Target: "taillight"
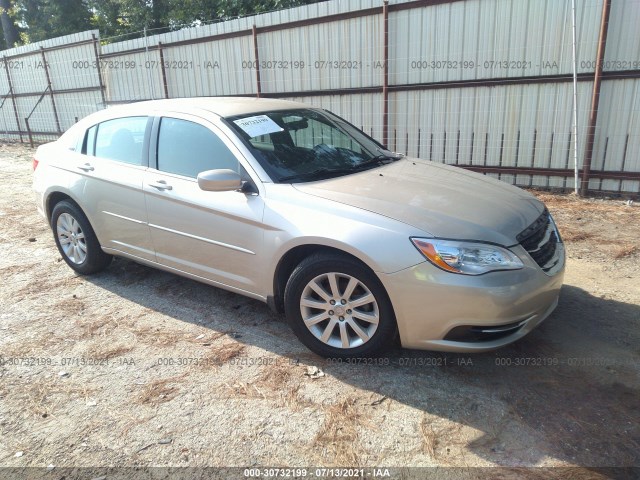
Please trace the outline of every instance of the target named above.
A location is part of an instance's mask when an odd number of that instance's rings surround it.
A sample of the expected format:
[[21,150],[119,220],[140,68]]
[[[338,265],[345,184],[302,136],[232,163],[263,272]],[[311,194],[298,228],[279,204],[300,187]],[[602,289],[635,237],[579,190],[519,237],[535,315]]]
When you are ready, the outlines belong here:
[[35,158],[33,158],[33,170],[35,171],[39,163],[39,161]]

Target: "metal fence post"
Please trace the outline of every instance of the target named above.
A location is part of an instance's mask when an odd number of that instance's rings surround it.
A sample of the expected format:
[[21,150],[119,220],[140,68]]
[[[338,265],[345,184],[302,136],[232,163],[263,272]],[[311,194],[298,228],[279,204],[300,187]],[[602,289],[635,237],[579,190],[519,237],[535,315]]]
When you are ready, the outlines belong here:
[[160,63],[161,72],[163,85],[164,97],[166,99],[170,98],[169,97],[168,87],[166,74],[164,58],[162,42],[158,42],[158,47]]
[[42,46],[40,47],[42,58],[43,64],[45,71],[46,78],[51,100],[53,112],[56,124],[56,128],[59,135],[62,133],[58,114],[57,109],[55,102],[53,89],[49,72],[48,65],[46,59],[44,48]]
[[587,131],[587,142],[584,159],[580,194],[584,197],[588,192],[588,187],[593,154],[593,150],[595,138],[595,133],[597,122],[602,74],[602,66],[605,52],[611,3],[611,0],[604,0],[603,7],[595,69],[593,90],[588,130]]
[[106,107],[106,100],[105,91],[102,79],[101,70],[100,59],[98,47],[98,41],[94,34],[92,34],[92,39],[94,48],[95,58],[95,64],[96,66],[99,85],[102,101],[103,107]]
[[383,6],[383,32],[384,30],[383,65],[383,107],[382,130],[382,144],[387,148],[388,136],[388,115],[389,117],[388,106],[389,102],[388,95],[388,72],[389,74],[388,65],[389,55],[388,51],[389,33],[388,0],[385,0]]
[[[147,74],[147,80],[149,87],[149,94],[150,92],[149,99],[156,99],[155,93],[154,82],[152,82],[152,77],[150,68],[146,68]],[[149,56],[149,49],[147,32],[147,28],[145,25],[143,32],[144,32],[145,46],[145,51],[146,65],[150,65]]]
[[25,123],[28,134],[29,142],[31,147],[32,147],[33,149],[34,145],[33,139],[29,123],[29,118],[27,117],[25,117]]
[[261,81],[260,72],[259,51],[258,46],[257,31],[255,23],[252,27],[252,32],[254,47],[254,52],[256,67],[256,71],[257,93],[257,97],[260,98],[261,94]]
[[6,57],[3,57],[7,78],[9,89],[9,93],[11,97],[16,123],[16,128],[17,128],[21,143],[24,143],[23,140],[22,132],[20,127],[19,118],[16,101],[9,69],[8,64]]

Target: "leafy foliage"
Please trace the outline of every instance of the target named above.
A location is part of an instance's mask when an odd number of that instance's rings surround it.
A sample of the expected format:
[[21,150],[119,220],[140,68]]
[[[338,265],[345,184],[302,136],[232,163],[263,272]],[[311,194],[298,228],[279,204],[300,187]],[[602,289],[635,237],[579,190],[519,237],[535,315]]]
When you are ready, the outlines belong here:
[[24,26],[21,36],[23,43],[30,43],[83,31],[91,28],[90,20],[91,16],[83,0],[15,0],[18,11],[19,20]]
[[16,14],[17,10],[11,0],[0,0],[0,49],[5,49],[14,47],[19,41],[19,29],[16,23]]
[[[323,0],[0,0],[0,8],[4,4],[17,34],[19,33],[18,43],[29,43],[95,28],[99,29],[102,39],[120,36],[141,36],[145,28],[152,34],[218,21],[318,2]],[[2,27],[7,23],[3,17]]]

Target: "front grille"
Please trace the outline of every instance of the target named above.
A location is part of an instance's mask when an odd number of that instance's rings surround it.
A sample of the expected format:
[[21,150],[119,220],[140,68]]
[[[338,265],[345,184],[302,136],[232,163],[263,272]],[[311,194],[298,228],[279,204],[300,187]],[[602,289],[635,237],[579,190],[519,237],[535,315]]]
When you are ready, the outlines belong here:
[[549,272],[561,261],[556,254],[560,240],[552,220],[548,211],[546,209],[535,222],[516,237],[518,241],[531,257],[545,272]]

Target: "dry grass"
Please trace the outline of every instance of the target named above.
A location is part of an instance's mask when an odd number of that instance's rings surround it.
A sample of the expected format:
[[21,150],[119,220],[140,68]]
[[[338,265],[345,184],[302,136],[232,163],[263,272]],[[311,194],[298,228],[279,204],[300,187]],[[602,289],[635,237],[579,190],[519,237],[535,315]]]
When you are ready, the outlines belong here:
[[[112,315],[103,315],[91,320],[83,318],[75,320],[75,324],[78,328],[74,332],[73,336],[75,340],[81,340],[86,341],[84,350],[89,358],[100,360],[105,360],[117,357],[131,351],[135,348],[135,343],[136,337],[121,327],[132,321],[130,316],[119,318]],[[118,338],[128,333],[130,338],[125,340]]]
[[[179,330],[171,329],[161,326],[136,325],[130,328],[131,332],[136,336],[139,342],[156,347],[170,347],[174,346],[180,342],[186,342],[194,344],[208,344],[227,334],[227,332],[217,332],[213,333],[209,330],[205,330],[194,332],[187,332]],[[198,338],[201,335],[205,336]]]
[[[16,299],[23,299],[27,298],[31,300],[41,297],[49,297],[52,292],[59,292],[58,295],[63,296],[65,292],[71,291],[85,281],[80,277],[75,275],[68,270],[61,270],[66,274],[62,276],[52,274],[38,275],[35,280],[31,279],[20,286],[16,285],[11,293],[12,297]],[[40,269],[41,265],[30,265],[30,270]],[[57,310],[51,309],[52,315],[59,317]],[[51,260],[55,259],[52,255]],[[61,263],[62,259],[58,257]],[[67,268],[65,264],[63,268]],[[49,299],[46,303],[50,303]]]
[[453,424],[448,422],[442,423],[431,421],[425,414],[420,423],[419,428],[422,439],[422,449],[430,458],[445,461],[440,454],[443,448],[449,453],[451,446],[460,444],[461,432],[462,428],[460,424]]
[[436,458],[436,449],[438,440],[436,432],[432,424],[428,423],[423,420],[420,424],[420,431],[422,438],[422,443],[424,452],[428,454],[432,458]]
[[128,434],[131,429],[145,424],[154,418],[155,418],[155,415],[144,417],[137,417],[124,413],[128,417],[128,421],[124,425],[121,430],[121,435],[124,436]]
[[638,250],[637,245],[627,244],[618,247],[614,250],[613,255],[615,259],[621,259],[635,254]]
[[234,358],[237,357],[245,351],[246,347],[242,345],[237,342],[233,342],[227,343],[215,348],[212,347],[211,354],[221,363],[225,363]]
[[121,356],[133,350],[135,346],[120,342],[116,343],[94,342],[87,346],[87,357],[97,360],[106,360]]
[[318,405],[301,394],[300,390],[303,385],[299,384],[290,387],[281,392],[279,406],[288,408],[290,410],[295,412],[305,408],[312,408]]
[[220,366],[241,355],[245,351],[246,347],[238,342],[227,342],[220,345],[215,345],[211,346],[198,364],[203,367],[215,367]]
[[95,336],[105,337],[111,334],[120,327],[121,324],[119,319],[115,318],[111,315],[105,315],[103,316],[97,316],[92,319],[88,318],[84,318],[76,319],[74,323],[77,327],[77,334],[73,337],[78,340],[85,340],[90,339]]
[[566,242],[577,242],[586,240],[594,237],[594,233],[579,229],[573,228],[568,226],[560,228],[560,232],[562,239]]
[[313,447],[315,451],[322,452],[320,460],[324,463],[328,462],[333,465],[346,466],[360,466],[360,458],[363,452],[359,442],[359,429],[365,427],[375,427],[359,409],[355,398],[349,397],[325,409],[325,419],[323,424],[316,436]]
[[186,374],[184,374],[153,381],[145,386],[135,399],[137,403],[148,405],[156,405],[170,401],[176,397],[180,391],[180,386]]
[[281,407],[287,404],[290,400],[285,397],[292,392],[286,387],[291,377],[292,366],[284,365],[277,362],[276,363],[263,366],[259,373],[258,379],[252,383],[256,390],[260,392],[263,398],[275,398],[279,399],[278,406]]
[[[27,382],[23,382],[14,390],[20,393],[13,403],[17,407],[12,413],[17,416],[35,416],[41,418],[46,418],[54,414],[59,406],[64,403],[68,403],[81,398],[87,400],[90,395],[97,390],[86,386],[87,385],[79,386],[66,379],[39,378],[38,381]],[[6,389],[11,392],[11,388]]]
[[52,332],[46,332],[41,334],[37,334],[23,335],[19,341],[7,343],[2,345],[2,356],[6,358],[19,358],[40,357],[38,356],[48,357],[52,354],[61,351],[64,347],[62,340],[59,336],[52,334]]
[[[276,363],[263,366],[258,375],[257,381],[249,382],[236,382],[232,384],[226,383],[225,385],[229,391],[233,396],[242,396],[252,398],[270,399],[275,401],[275,405],[279,408],[287,408],[293,411],[298,411],[301,409],[315,406],[317,404],[303,397],[300,391],[302,384],[298,383],[291,385],[294,380],[293,374],[296,368],[288,363]],[[218,365],[220,362],[217,356],[212,356],[212,360],[204,363]],[[228,346],[224,348],[225,352],[225,356],[236,351]]]
[[[4,267],[0,268],[0,277],[7,279],[8,278],[15,278],[18,274],[29,273],[33,268],[33,264],[20,264],[18,265],[11,265]],[[4,239],[4,237],[0,235],[0,239]]]
[[276,391],[282,391],[291,379],[293,371],[295,367],[287,363],[279,362],[263,366],[260,372],[260,376],[258,383],[268,389]]
[[225,385],[230,392],[232,397],[238,397],[238,396],[250,398],[255,398],[266,399],[267,396],[263,390],[257,385],[253,383],[243,382],[234,382],[233,384],[225,383]]
[[303,397],[300,392],[302,385],[299,383],[292,386],[290,385],[295,367],[288,364],[278,363],[266,365],[262,368],[256,381],[252,382],[236,382],[232,384],[226,383],[225,385],[233,396],[243,396],[251,398],[271,399],[275,401],[275,405],[279,408],[287,408],[293,411],[298,411],[303,408],[316,406],[313,402]]
[[[2,232],[10,231],[12,240],[20,242],[28,242],[29,238],[39,238],[49,237],[48,226],[46,221],[38,216],[24,216],[24,210],[19,207],[5,206],[3,210],[4,217],[11,219],[11,224],[9,228],[8,224]],[[3,232],[3,240],[10,240]],[[9,181],[9,178],[4,181]],[[3,176],[4,179],[4,171]]]
[[571,240],[571,229],[579,233],[587,229],[591,232],[600,230],[604,232],[603,238],[611,239],[612,230],[623,227],[616,235],[623,235],[630,224],[637,225],[640,221],[640,204],[627,205],[625,202],[617,200],[600,200],[579,198],[572,195],[556,195],[534,192],[538,198],[544,202],[553,214],[562,232],[567,240]]
[[86,307],[85,306],[84,302],[73,296],[56,302],[55,307],[56,312],[62,315],[74,316],[83,314]]
[[622,200],[608,200],[578,197],[572,194],[558,194],[536,191],[531,191],[537,198],[545,203],[550,209],[555,208],[559,208],[566,212],[571,212],[581,214],[589,211],[594,212],[594,211],[618,214],[619,213],[638,213],[635,205],[630,207]]
[[633,247],[637,242],[638,235],[636,226],[640,225],[640,203],[628,203],[622,200],[580,198],[573,195],[560,195],[541,192],[533,192],[540,200],[544,201],[553,214],[563,239],[568,244],[579,244],[579,250],[572,251],[580,258],[610,258],[612,253],[619,259],[624,259],[633,255],[638,249]]

